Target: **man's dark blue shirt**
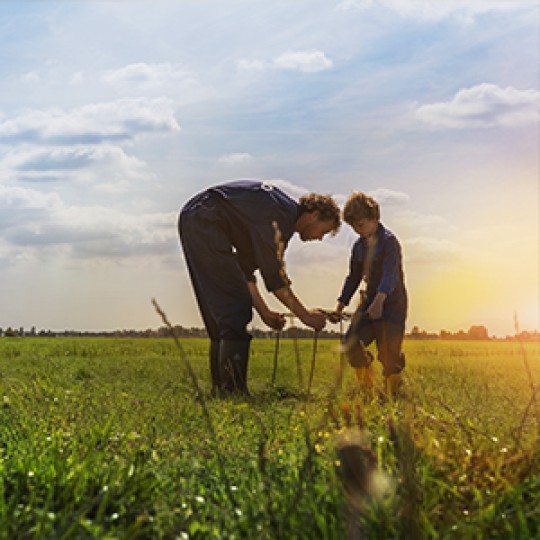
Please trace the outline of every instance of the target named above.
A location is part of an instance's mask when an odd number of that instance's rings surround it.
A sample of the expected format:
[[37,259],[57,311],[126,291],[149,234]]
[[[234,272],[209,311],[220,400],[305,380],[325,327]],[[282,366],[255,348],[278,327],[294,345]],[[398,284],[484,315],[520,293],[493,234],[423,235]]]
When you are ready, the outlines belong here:
[[271,292],[291,283],[284,273],[282,261],[278,258],[278,247],[276,243],[276,232],[273,223],[278,226],[284,249],[295,231],[295,226],[299,213],[300,205],[275,186],[265,182],[255,181],[237,181],[208,188],[207,192],[214,195],[220,210],[220,220],[225,228],[237,254],[239,264],[248,280],[254,281],[253,271],[259,269],[267,290]]

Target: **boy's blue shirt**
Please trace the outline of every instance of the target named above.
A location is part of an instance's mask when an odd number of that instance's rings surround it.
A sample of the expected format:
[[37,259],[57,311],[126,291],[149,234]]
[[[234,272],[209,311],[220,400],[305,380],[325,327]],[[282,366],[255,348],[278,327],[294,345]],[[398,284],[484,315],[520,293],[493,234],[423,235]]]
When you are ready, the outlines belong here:
[[384,292],[387,296],[383,308],[383,318],[400,319],[405,318],[407,309],[407,299],[402,262],[401,247],[395,235],[379,223],[376,233],[376,240],[374,248],[373,257],[369,270],[365,268],[368,251],[368,244],[365,238],[359,237],[353,245],[350,258],[349,273],[345,280],[341,294],[337,300],[347,306],[358,288],[364,275],[367,274],[367,288],[365,301],[361,307],[364,309],[369,306],[378,292]]

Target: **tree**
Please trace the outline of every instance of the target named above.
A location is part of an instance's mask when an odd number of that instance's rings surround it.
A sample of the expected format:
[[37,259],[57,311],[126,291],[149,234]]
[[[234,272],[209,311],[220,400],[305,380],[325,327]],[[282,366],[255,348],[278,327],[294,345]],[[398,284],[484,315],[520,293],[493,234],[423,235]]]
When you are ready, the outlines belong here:
[[469,339],[475,339],[480,340],[489,339],[488,329],[484,326],[480,325],[474,325],[470,327],[468,331],[468,335]]

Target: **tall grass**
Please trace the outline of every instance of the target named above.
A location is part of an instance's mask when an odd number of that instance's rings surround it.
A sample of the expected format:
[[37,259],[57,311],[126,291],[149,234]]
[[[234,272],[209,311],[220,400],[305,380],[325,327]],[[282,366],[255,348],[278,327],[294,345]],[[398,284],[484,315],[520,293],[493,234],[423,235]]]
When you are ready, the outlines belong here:
[[[421,539],[540,538],[540,449],[538,427],[538,401],[532,399],[540,380],[540,345],[482,342],[407,341],[406,397],[395,402],[364,398],[357,392],[352,370],[340,371],[340,354],[336,342],[318,340],[314,365],[312,340],[280,340],[279,362],[272,386],[275,341],[262,339],[253,342],[249,376],[252,399],[204,400],[210,389],[207,340],[187,339],[181,343],[193,375],[172,340],[61,338],[5,338],[0,343],[0,539],[34,538],[372,538]],[[304,373],[313,373],[309,390],[297,381],[297,357]],[[524,368],[524,350],[529,370]]]

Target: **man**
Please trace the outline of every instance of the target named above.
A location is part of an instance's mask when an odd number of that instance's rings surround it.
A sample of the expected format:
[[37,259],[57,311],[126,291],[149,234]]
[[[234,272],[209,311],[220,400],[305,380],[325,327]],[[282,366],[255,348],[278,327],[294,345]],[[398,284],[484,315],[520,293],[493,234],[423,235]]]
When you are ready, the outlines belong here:
[[258,269],[268,291],[272,293],[306,325],[318,331],[324,328],[327,317],[319,310],[306,308],[293,292],[281,256],[293,234],[298,233],[302,241],[321,240],[328,233],[335,233],[340,225],[340,210],[330,196],[314,194],[303,196],[298,203],[276,187],[266,182],[252,181],[237,181],[212,187],[193,197],[182,209],[179,220],[179,233],[187,265],[200,311],[210,339],[210,367],[213,393],[232,392],[247,394],[247,369],[251,336],[247,330],[254,306],[264,322],[271,328],[279,330],[285,325],[285,316],[269,308],[259,292],[253,272]]

